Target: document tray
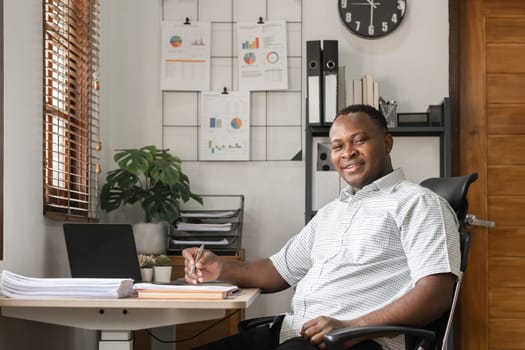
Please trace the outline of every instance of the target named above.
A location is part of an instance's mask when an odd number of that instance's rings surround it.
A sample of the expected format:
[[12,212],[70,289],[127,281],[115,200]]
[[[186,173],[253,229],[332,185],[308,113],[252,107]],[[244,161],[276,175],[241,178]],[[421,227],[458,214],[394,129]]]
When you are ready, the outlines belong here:
[[170,228],[168,247],[168,254],[179,255],[183,249],[204,244],[206,248],[219,255],[236,255],[241,247],[242,229],[244,209],[244,195],[200,195],[203,199],[203,206],[200,208],[183,208],[181,211],[181,218],[180,222]]

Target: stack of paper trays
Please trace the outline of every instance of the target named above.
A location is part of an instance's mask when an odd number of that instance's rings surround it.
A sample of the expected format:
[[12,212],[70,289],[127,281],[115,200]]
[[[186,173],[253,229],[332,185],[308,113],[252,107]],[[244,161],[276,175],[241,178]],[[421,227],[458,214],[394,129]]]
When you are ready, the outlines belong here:
[[54,298],[66,298],[89,299],[109,298],[113,299],[126,297],[134,295],[133,283],[133,279],[103,278],[32,278],[23,276],[4,270],[0,276],[0,290],[3,295],[13,298],[45,298],[49,299]]
[[232,223],[218,223],[214,224],[198,223],[188,223],[182,222],[177,224],[177,229],[183,231],[205,231],[226,232],[232,230]]

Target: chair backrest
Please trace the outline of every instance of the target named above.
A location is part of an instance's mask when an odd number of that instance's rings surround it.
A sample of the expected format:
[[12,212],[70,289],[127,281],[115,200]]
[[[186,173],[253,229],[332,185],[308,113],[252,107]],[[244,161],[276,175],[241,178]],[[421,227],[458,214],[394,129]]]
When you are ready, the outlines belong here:
[[468,209],[468,204],[467,195],[470,184],[477,180],[478,174],[474,173],[462,176],[432,178],[422,181],[421,185],[430,189],[441,196],[448,201],[458,217],[460,228],[459,226],[461,250],[461,265],[460,267],[461,273],[455,285],[454,294],[450,310],[428,327],[436,332],[436,341],[435,348],[439,348],[446,349],[448,336],[451,328],[456,305],[459,297],[462,275],[466,268],[471,236],[470,232],[465,232],[464,228],[466,224],[466,217]]
[[430,189],[441,196],[448,201],[456,213],[461,226],[460,227],[460,232],[463,228],[468,208],[467,194],[470,184],[477,180],[478,174],[474,173],[462,176],[431,178],[421,181],[421,185]]

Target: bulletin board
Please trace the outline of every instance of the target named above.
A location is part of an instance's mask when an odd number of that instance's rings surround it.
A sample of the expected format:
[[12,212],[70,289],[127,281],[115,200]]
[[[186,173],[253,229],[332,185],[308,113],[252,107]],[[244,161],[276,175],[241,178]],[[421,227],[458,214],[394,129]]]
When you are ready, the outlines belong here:
[[[303,76],[302,61],[302,0],[162,0],[162,21],[195,22],[211,22],[210,91],[238,91],[238,70],[236,42],[236,26],[237,22],[278,21],[285,21],[287,38],[288,89],[250,92],[250,148],[249,161],[281,161],[302,160],[303,130],[302,124],[303,108],[302,82]],[[193,91],[162,90],[162,139],[163,147],[175,151],[183,161],[205,161],[199,157],[199,140],[200,124],[199,120],[201,92]]]

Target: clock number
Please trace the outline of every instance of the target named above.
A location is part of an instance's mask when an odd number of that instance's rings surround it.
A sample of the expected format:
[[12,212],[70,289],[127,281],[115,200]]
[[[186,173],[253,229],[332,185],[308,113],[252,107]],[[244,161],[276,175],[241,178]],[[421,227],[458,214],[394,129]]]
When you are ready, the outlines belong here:
[[388,22],[384,21],[383,23],[382,21],[382,30],[383,32],[387,32],[388,30]]
[[373,35],[374,35],[375,30],[374,25],[369,25],[368,28],[368,34],[372,36]]
[[360,29],[360,21],[356,21],[354,22],[356,26],[356,31],[359,31]]
[[394,23],[397,23],[398,21],[397,13],[395,13],[393,14],[392,15],[391,21]]
[[344,9],[348,8],[347,7],[347,0],[341,0],[340,7]]
[[352,20],[352,14],[349,12],[347,12],[345,17],[345,21],[348,23],[350,23]]

